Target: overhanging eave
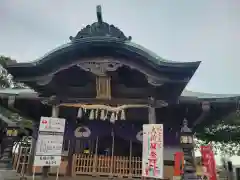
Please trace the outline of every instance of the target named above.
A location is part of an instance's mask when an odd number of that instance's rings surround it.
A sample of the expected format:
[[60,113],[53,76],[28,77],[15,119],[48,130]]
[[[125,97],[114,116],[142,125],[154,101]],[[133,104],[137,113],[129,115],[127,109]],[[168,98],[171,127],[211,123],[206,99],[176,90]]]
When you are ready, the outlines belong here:
[[77,41],[69,43],[46,55],[42,58],[37,61],[29,63],[23,63],[11,64],[7,66],[7,70],[13,75],[15,79],[28,78],[38,77],[46,75],[54,72],[63,67],[76,64],[84,58],[103,57],[115,57],[124,64],[130,65],[137,69],[143,70],[150,74],[151,76],[156,77],[162,75],[163,73],[171,75],[175,73],[175,74],[184,75],[183,79],[190,79],[198,67],[201,62],[179,63],[164,60],[156,55],[150,51],[145,49],[142,47],[130,42],[121,41],[116,38],[108,37],[110,38],[95,37],[93,38],[89,38],[81,39],[81,41]]

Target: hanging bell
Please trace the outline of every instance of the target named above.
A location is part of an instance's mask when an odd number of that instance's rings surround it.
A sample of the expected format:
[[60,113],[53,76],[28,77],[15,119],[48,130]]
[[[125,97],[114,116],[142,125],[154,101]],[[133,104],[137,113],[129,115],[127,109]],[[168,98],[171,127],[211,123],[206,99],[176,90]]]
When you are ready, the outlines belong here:
[[100,117],[101,120],[105,120],[105,111],[103,110],[101,110]]
[[110,118],[110,122],[112,123],[115,123],[115,113],[113,111]]
[[83,112],[82,108],[80,108],[78,109],[77,118],[82,118],[83,114]]
[[94,110],[92,110],[90,111],[89,120],[94,120]]
[[126,118],[125,111],[123,109],[121,112],[121,118],[120,116],[121,120],[126,120]]

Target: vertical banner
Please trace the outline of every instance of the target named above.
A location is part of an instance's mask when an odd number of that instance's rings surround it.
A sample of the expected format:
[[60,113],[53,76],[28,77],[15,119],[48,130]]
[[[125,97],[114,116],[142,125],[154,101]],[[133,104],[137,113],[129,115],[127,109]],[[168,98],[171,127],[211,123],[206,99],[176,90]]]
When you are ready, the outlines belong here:
[[183,152],[176,152],[174,158],[174,176],[181,176],[183,172],[184,163],[184,159]]
[[208,146],[201,146],[202,161],[203,165],[206,169],[206,174],[209,178],[209,180],[217,180],[216,169],[216,164],[214,156],[214,151],[213,153],[211,145],[206,145]]
[[163,149],[164,151],[163,142],[163,125],[161,124],[144,124],[143,127],[143,141],[142,146],[143,144],[142,159],[142,176],[146,177],[155,178],[163,178],[163,172],[164,166],[163,161],[164,163],[163,154]]

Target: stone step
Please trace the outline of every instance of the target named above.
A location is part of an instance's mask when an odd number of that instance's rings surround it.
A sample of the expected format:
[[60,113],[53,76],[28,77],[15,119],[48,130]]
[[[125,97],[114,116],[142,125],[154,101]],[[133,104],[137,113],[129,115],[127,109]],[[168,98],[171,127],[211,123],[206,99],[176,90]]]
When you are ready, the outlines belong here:
[[11,162],[10,164],[9,161],[2,161],[1,159],[0,164],[0,170],[3,169],[7,169],[11,170],[12,168]]
[[10,170],[11,169],[8,164],[4,164],[0,163],[0,170],[5,169],[9,169]]
[[0,179],[3,180],[13,180],[21,178],[20,177],[18,173],[14,170],[1,169],[0,172]]

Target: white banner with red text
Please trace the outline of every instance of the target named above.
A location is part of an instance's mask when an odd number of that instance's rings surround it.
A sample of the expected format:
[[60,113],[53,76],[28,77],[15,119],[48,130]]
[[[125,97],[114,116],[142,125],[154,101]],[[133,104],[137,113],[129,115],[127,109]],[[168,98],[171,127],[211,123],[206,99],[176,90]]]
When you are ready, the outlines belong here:
[[163,124],[144,124],[143,127],[143,141],[142,146],[143,144],[142,159],[142,176],[146,177],[155,178],[163,178],[163,171],[164,167],[163,160],[163,152],[164,148],[163,139]]

